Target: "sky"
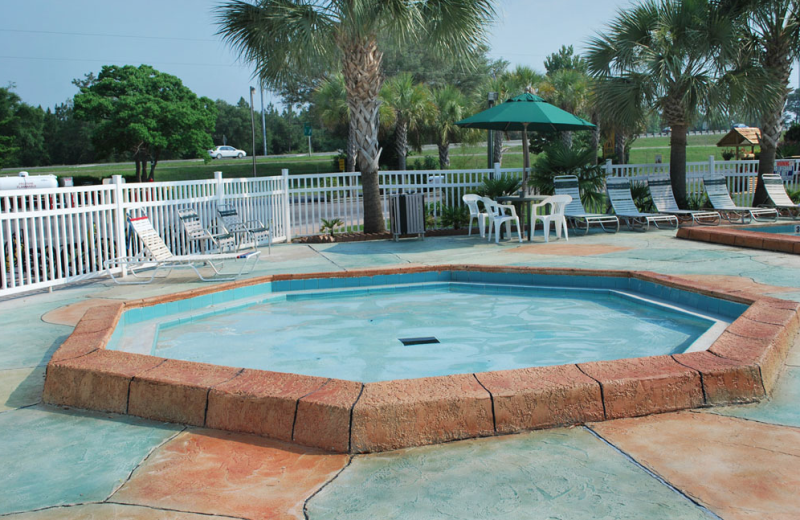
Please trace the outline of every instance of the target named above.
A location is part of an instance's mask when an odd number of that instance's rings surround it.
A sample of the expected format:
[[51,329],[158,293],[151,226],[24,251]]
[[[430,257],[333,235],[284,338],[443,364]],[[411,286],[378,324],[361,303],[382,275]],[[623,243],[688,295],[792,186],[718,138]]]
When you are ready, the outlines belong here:
[[[132,2],[100,0],[6,0],[2,2],[3,20],[0,24],[0,86],[15,85],[15,90],[26,103],[53,107],[78,93],[71,81],[92,72],[98,73],[102,65],[149,64],[161,71],[177,76],[198,95],[235,103],[239,98],[248,96],[253,70],[238,60],[236,55],[217,37],[213,9],[224,0],[139,0]],[[561,0],[553,1],[517,0],[498,0],[498,18],[489,35],[492,58],[504,58],[513,65],[527,65],[544,72],[544,58],[564,45],[573,45],[578,53],[585,48],[587,40],[600,31],[614,18],[618,10],[631,4],[630,0]],[[798,77],[794,69],[791,84],[797,89]],[[266,102],[281,100],[267,93]]]

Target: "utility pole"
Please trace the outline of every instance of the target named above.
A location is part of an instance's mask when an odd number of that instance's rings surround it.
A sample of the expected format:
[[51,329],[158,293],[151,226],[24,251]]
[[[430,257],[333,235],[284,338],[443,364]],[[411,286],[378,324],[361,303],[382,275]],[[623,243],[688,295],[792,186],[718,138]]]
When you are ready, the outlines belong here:
[[[488,155],[487,168],[493,169],[494,165],[494,130],[489,129],[488,132],[488,142],[487,151]],[[488,108],[492,108],[499,97],[497,92],[489,92],[487,97],[488,103]]]
[[253,158],[253,177],[257,177],[256,170],[256,156],[255,133],[254,106],[254,96],[255,88],[251,86],[250,89],[250,97],[251,119],[252,146]]
[[260,87],[261,105],[262,126],[263,144],[263,152],[264,156],[268,156],[267,142],[266,127],[265,120],[264,97],[264,90],[263,83]]

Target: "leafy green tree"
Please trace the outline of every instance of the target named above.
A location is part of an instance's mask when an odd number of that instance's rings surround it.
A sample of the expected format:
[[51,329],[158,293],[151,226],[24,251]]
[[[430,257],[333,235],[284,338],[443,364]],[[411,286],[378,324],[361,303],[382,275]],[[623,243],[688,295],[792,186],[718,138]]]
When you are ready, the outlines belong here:
[[153,180],[156,166],[164,151],[207,158],[205,151],[213,145],[211,136],[216,118],[216,107],[209,98],[199,98],[176,77],[168,74],[162,73],[147,65],[135,66],[103,66],[95,82],[90,85],[82,87],[74,99],[75,112],[78,117],[97,123],[92,136],[96,149],[102,153],[130,151],[136,164],[137,180],[141,181],[146,172],[146,161],[152,162],[148,179]]
[[[583,72],[577,69],[561,68],[547,75],[540,88],[539,93],[546,101],[570,113],[584,115],[588,108],[590,78]],[[561,137],[566,147],[572,147],[572,132],[560,132]]]
[[790,93],[789,83],[792,61],[800,55],[800,0],[721,0],[722,8],[732,17],[742,20],[745,31],[745,41],[754,48],[757,59],[769,76],[770,83],[778,92],[766,106],[756,106],[754,111],[760,123],[761,137],[757,187],[752,204],[765,204],[769,199],[761,176],[766,173],[773,173],[778,143],[782,135],[784,115],[783,111]]
[[414,83],[413,76],[409,73],[401,73],[388,81],[384,86],[381,96],[386,105],[395,112],[395,152],[397,156],[397,170],[406,170],[406,159],[408,151],[408,132],[417,132],[432,116],[435,109],[431,101],[429,90],[422,84]]
[[[215,103],[217,116],[213,136],[213,145],[222,145],[226,144],[243,150],[249,155],[253,155],[252,142],[252,134],[250,106],[242,96],[236,105],[232,105],[223,100],[218,99]],[[257,149],[263,141],[262,128],[260,117],[257,117],[255,128],[255,138]]]
[[49,159],[45,147],[43,131],[44,131],[45,113],[41,107],[34,107],[23,102],[19,96],[9,88],[0,88],[0,160],[4,164],[11,166],[37,166],[49,164]]
[[18,121],[18,117],[16,112],[16,108],[21,102],[20,97],[9,88],[0,88],[0,167],[11,164],[15,155],[19,150],[16,141],[16,137],[14,129]]
[[75,117],[71,99],[70,101],[55,106],[53,110],[47,109],[44,115],[44,124],[43,137],[50,164],[78,164],[95,162],[97,158],[91,139],[93,124]]
[[574,53],[573,46],[562,46],[558,51],[551,54],[546,58],[544,63],[547,75],[551,75],[559,71],[566,70],[571,70],[584,73],[588,73],[588,62],[582,57]]
[[421,0],[412,2],[405,0],[321,0],[313,2],[302,0],[259,0],[254,4],[239,0],[228,0],[217,8],[220,33],[241,55],[244,60],[255,65],[257,75],[268,86],[278,86],[298,71],[310,75],[319,70],[343,71],[350,113],[355,122],[359,169],[362,177],[364,212],[364,231],[368,233],[385,231],[378,179],[379,162],[381,151],[378,140],[379,96],[383,82],[381,37],[419,44],[427,48],[428,52],[454,56],[470,56],[485,39],[485,30],[495,14],[491,0]]
[[599,80],[596,84],[595,104],[607,119],[619,121],[621,126],[628,127],[643,123],[648,111],[660,110],[664,122],[671,127],[670,142],[670,174],[672,189],[680,207],[686,208],[686,131],[697,116],[716,104],[722,106],[738,101],[749,106],[757,106],[764,103],[769,91],[769,83],[764,73],[743,50],[741,26],[730,17],[720,14],[709,0],[648,0],[620,13],[606,32],[590,40],[588,58],[590,72]]

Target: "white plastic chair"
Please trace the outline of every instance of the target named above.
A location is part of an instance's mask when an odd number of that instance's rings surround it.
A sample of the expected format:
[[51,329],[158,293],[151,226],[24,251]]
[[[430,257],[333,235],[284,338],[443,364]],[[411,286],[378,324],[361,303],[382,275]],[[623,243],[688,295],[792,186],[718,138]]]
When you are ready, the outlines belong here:
[[470,213],[470,220],[468,228],[469,230],[468,235],[471,235],[472,226],[473,220],[478,220],[480,235],[484,239],[487,214],[481,211],[477,203],[483,199],[480,196],[475,194],[464,194],[462,200],[466,203]]
[[500,227],[504,222],[506,225],[506,233],[510,238],[511,234],[511,221],[516,223],[519,242],[521,243],[522,239],[520,222],[513,205],[501,205],[487,197],[483,197],[482,200],[487,211],[487,215],[489,222],[489,226],[488,241],[491,241],[493,231],[494,231],[496,244],[499,244],[499,239]]
[[[532,206],[531,215],[532,237],[535,235],[535,226],[537,221],[541,220],[543,225],[543,231],[545,242],[549,242],[550,228],[552,222],[555,226],[556,234],[557,238],[561,238],[562,229],[565,238],[568,242],[567,222],[565,212],[567,207],[573,200],[570,195],[561,194],[549,197],[540,203]],[[537,214],[537,210],[550,205],[550,210],[545,214]]]

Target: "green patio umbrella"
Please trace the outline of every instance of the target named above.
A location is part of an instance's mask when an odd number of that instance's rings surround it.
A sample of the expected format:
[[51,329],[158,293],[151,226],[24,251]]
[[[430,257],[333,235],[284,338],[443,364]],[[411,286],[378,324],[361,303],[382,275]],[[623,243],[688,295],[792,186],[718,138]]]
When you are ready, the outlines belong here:
[[518,96],[511,98],[500,104],[460,121],[454,124],[467,128],[474,128],[505,131],[522,131],[524,164],[523,187],[527,183],[528,173],[530,169],[530,160],[528,146],[527,130],[548,132],[561,131],[592,130],[595,125],[557,107],[547,103],[541,98],[531,93],[525,93]]

